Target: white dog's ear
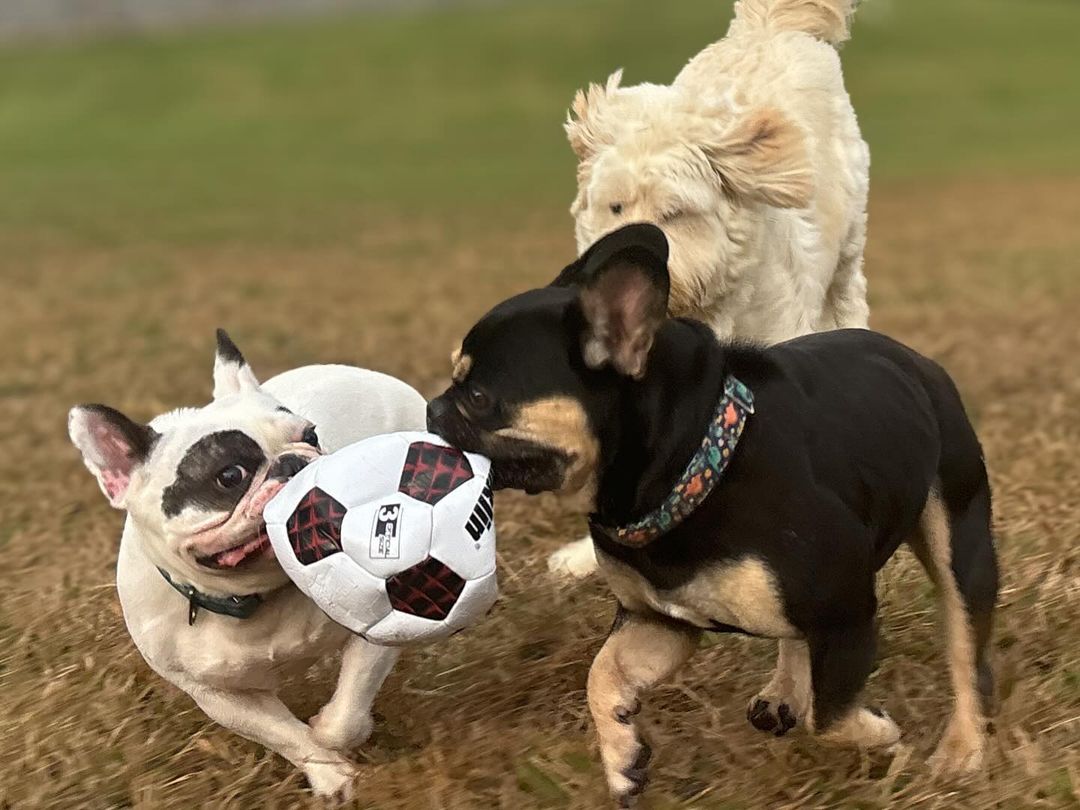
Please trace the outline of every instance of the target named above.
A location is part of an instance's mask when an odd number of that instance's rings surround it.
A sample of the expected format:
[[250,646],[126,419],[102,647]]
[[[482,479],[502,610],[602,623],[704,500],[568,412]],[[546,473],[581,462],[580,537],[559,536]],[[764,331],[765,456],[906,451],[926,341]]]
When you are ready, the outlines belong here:
[[808,205],[813,191],[812,174],[805,135],[790,119],[775,109],[768,108],[752,111],[723,132],[713,142],[703,144],[704,151],[729,192],[734,196],[760,201],[781,208],[800,208]]
[[71,440],[82,454],[85,465],[95,476],[103,492],[113,507],[120,509],[124,507],[134,471],[145,462],[160,434],[147,425],[136,423],[118,411],[103,405],[93,404],[74,407],[69,413],[68,428]]
[[621,69],[610,75],[604,85],[592,83],[584,90],[578,90],[574,98],[564,126],[571,147],[580,162],[589,159],[597,150],[607,137],[599,120],[604,102],[619,89],[622,73]]
[[657,331],[666,318],[670,284],[667,266],[668,244],[664,233],[653,224],[638,223],[623,227],[601,238],[582,255],[580,304],[587,325],[582,338],[582,353],[585,364],[595,370],[609,364],[619,373],[640,380],[645,374],[648,356]]
[[216,333],[217,344],[213,376],[214,383],[213,396],[214,400],[244,392],[259,390],[259,383],[240,351],[224,330],[219,328]]

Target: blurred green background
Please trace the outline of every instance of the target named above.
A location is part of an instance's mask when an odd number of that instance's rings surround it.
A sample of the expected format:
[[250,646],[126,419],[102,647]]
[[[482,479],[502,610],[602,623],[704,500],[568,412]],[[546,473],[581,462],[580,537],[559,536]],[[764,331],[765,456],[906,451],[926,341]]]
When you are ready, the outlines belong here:
[[[683,63],[725,31],[733,0],[480,0],[424,10],[361,13],[0,45],[0,419],[7,467],[0,502],[0,809],[314,807],[296,770],[216,725],[144,665],[125,634],[112,588],[120,515],[106,507],[63,430],[71,403],[103,400],[140,419],[209,396],[213,327],[227,326],[262,377],[305,362],[346,361],[391,372],[431,395],[445,387],[449,354],[473,321],[496,301],[552,277],[573,255],[574,160],[560,127],[575,90],[624,66],[626,82],[669,82]],[[1004,581],[996,651],[1002,700],[987,777],[959,787],[937,783],[923,767],[949,710],[930,590],[910,556],[898,561],[881,586],[884,654],[868,693],[904,726],[907,751],[895,766],[798,738],[779,743],[748,728],[743,706],[768,678],[773,648],[761,640],[724,638],[651,704],[648,732],[664,742],[649,807],[1070,808],[1080,807],[1080,588],[1080,330],[1074,327],[1080,294],[1080,0],[864,0],[842,57],[846,81],[873,157],[867,260],[873,324],[946,364],[975,416],[993,476]],[[585,526],[571,505],[499,495],[502,600],[496,617],[474,631],[405,656],[380,696],[376,737],[364,750],[364,808],[603,807],[605,791],[582,692],[589,660],[611,623],[611,596],[597,579],[558,590],[548,579],[545,556]],[[194,7],[196,0],[108,0],[117,4]],[[307,717],[331,681],[301,690]],[[53,8],[86,8],[106,0],[48,0]],[[9,9],[47,0],[0,0],[0,28]]]
[[[0,52],[0,238],[9,250],[25,242],[92,244],[253,242],[296,246],[349,239],[373,219],[389,216],[511,217],[566,207],[573,194],[573,160],[560,127],[574,90],[624,65],[626,82],[667,82],[690,56],[723,33],[731,10],[728,1],[654,3],[647,0],[536,0],[401,14],[375,13],[138,37],[118,36],[80,43],[6,46]],[[872,153],[874,182],[910,177],[1076,172],[1080,166],[1080,2],[1065,0],[865,0],[843,55],[847,83]]]

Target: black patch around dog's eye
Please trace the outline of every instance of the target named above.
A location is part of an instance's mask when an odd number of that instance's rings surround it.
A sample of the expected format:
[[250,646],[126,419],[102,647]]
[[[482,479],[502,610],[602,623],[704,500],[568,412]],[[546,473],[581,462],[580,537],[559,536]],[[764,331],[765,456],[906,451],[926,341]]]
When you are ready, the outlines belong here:
[[[188,508],[197,508],[206,511],[231,511],[249,489],[252,475],[266,460],[263,451],[253,439],[237,429],[212,433],[201,438],[188,449],[178,466],[176,480],[162,492],[162,511],[168,517],[175,517]],[[237,486],[225,490],[218,485],[217,478],[221,471],[232,466],[240,466],[250,474]]]

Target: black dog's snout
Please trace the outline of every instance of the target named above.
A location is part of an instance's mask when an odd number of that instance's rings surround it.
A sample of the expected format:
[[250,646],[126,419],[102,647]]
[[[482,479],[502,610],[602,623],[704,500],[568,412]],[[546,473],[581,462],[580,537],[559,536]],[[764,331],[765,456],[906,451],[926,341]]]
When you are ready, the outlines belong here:
[[293,454],[287,454],[280,457],[274,461],[268,473],[268,478],[282,480],[289,480],[306,467],[310,460],[301,456]]
[[427,426],[429,431],[437,433],[442,419],[446,414],[449,409],[449,406],[443,397],[438,397],[430,402],[427,407]]

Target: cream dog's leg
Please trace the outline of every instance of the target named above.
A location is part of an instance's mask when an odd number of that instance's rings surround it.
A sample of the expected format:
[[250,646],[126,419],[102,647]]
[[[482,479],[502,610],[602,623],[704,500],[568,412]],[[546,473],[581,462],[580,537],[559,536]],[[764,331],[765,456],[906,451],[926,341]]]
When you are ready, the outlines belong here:
[[827,291],[820,320],[815,326],[815,332],[839,328],[867,328],[869,313],[867,301],[867,281],[863,272],[864,251],[866,239],[866,216],[864,212],[858,217],[842,247],[838,263]]
[[593,574],[597,569],[597,563],[591,536],[585,536],[584,538],[568,543],[553,553],[548,558],[548,567],[550,572],[558,576],[580,579]]
[[855,257],[842,258],[835,277],[829,288],[821,321],[817,325],[817,332],[835,328],[867,328],[869,312],[866,302],[867,282],[862,269],[862,254]]
[[337,752],[318,743],[311,728],[293,715],[285,705],[274,693],[266,691],[227,691],[189,683],[185,688],[205,713],[214,721],[240,735],[278,753],[303,771],[315,793],[346,799],[351,797],[353,780],[357,774],[356,766]]
[[331,699],[310,721],[316,742],[333,750],[348,751],[363,743],[370,735],[372,727],[371,706],[380,688],[400,655],[399,649],[375,645],[357,636],[351,639],[344,650],[336,689]]

